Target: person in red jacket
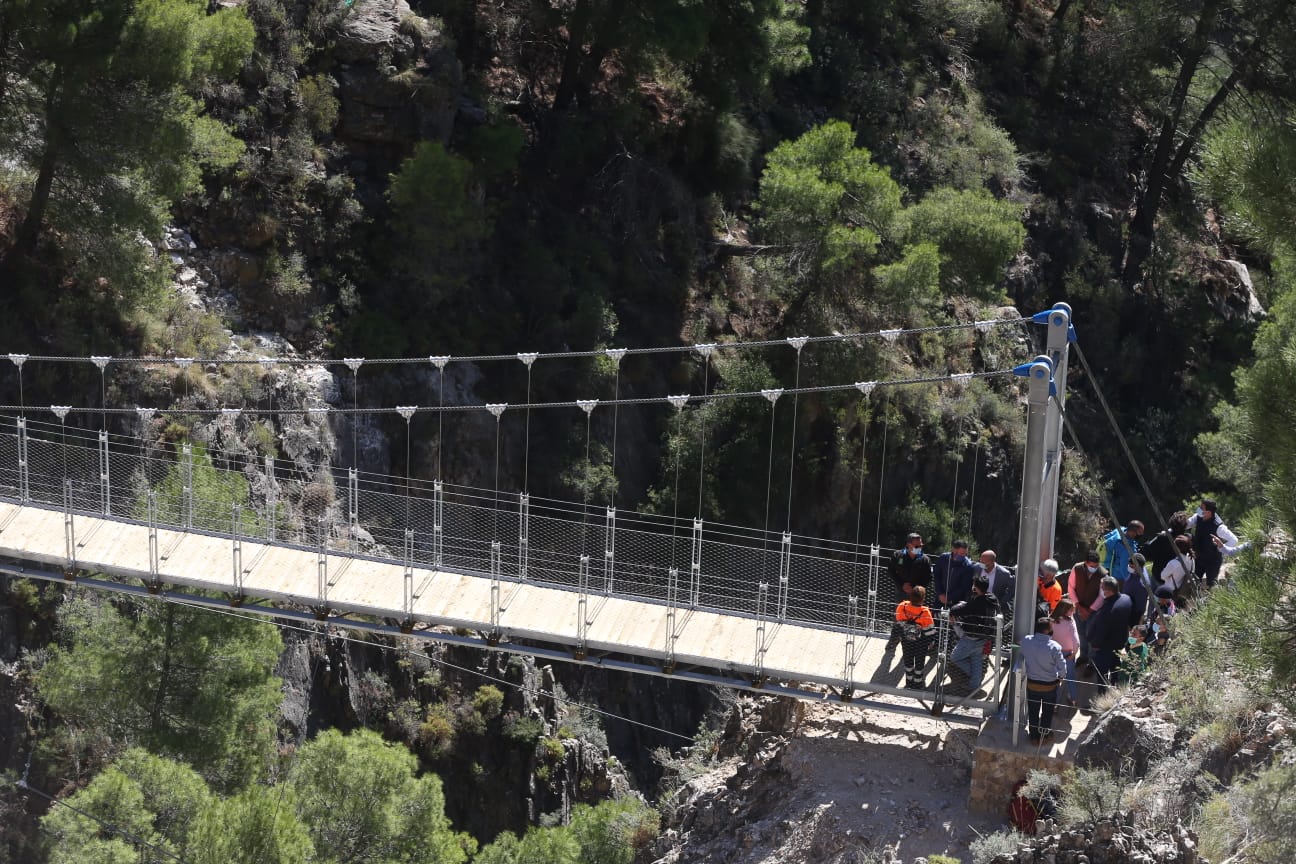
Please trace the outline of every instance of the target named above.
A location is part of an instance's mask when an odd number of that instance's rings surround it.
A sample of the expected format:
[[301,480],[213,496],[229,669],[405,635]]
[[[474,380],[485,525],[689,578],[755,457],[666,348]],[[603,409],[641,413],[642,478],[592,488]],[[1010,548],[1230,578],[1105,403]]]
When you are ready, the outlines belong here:
[[908,597],[897,605],[895,616],[897,624],[901,631],[901,649],[906,678],[905,687],[920,690],[924,685],[924,670],[928,652],[935,632],[933,615],[929,607],[925,605],[926,589],[920,585],[915,585]]

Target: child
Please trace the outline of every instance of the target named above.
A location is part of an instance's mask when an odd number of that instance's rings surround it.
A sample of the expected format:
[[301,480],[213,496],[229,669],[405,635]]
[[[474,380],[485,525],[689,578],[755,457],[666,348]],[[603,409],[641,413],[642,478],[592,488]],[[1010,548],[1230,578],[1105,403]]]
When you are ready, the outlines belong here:
[[1068,705],[1074,708],[1077,703],[1076,661],[1079,649],[1079,637],[1078,626],[1073,616],[1075,605],[1069,598],[1062,598],[1056,603],[1051,616],[1054,623],[1052,637],[1062,648],[1066,664],[1066,684],[1068,696]]
[[1137,625],[1131,628],[1125,659],[1121,666],[1121,674],[1124,681],[1133,682],[1147,668],[1149,656],[1151,652],[1150,647],[1146,642],[1147,630],[1144,625]]

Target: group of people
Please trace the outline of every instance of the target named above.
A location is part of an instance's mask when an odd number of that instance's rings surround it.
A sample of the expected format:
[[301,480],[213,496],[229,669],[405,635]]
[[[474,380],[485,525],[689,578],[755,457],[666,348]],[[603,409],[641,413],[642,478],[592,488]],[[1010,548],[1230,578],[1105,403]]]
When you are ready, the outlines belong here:
[[[1171,635],[1171,618],[1201,591],[1215,586],[1225,560],[1247,548],[1220,518],[1215,500],[1204,499],[1194,514],[1174,513],[1166,529],[1147,540],[1145,526],[1137,519],[1106,534],[1099,546],[1063,574],[1056,560],[1046,560],[1038,567],[1034,607],[1028,612],[1035,620],[1033,631],[1020,644],[1020,668],[1025,672],[1028,708],[1028,737],[1034,744],[1051,737],[1053,713],[1063,684],[1069,706],[1077,705],[1077,675],[1095,676],[1103,686],[1134,677],[1145,668],[1151,655],[1164,650]],[[906,686],[921,689],[939,611],[946,608],[957,639],[948,656],[952,690],[975,694],[981,687],[984,662],[997,628],[1011,622],[1017,575],[999,564],[993,550],[984,550],[973,563],[966,541],[954,541],[950,550],[933,558],[923,553],[923,537],[912,533],[891,563],[890,573],[900,597],[887,650],[902,646]]]

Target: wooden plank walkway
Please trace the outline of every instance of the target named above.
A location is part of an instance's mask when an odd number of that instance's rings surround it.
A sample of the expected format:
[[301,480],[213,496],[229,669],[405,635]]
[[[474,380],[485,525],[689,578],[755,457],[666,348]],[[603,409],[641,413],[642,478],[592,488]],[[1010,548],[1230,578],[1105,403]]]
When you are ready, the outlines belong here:
[[[900,652],[884,653],[884,639],[859,633],[853,644],[854,671],[848,669],[848,633],[707,610],[678,607],[674,611],[674,662],[727,673],[915,696],[924,694],[899,689],[903,679]],[[318,551],[246,540],[241,541],[241,592],[247,600],[279,601],[343,613],[406,620],[404,568],[399,564],[375,561],[331,551],[326,555],[327,599],[320,597]],[[671,609],[665,604],[621,596],[587,595],[585,645],[589,652],[609,652],[667,662]],[[503,640],[524,639],[576,648],[579,644],[579,591],[501,578],[498,632]],[[415,567],[413,577],[412,621],[482,631],[491,630],[491,578]],[[167,584],[237,594],[232,538],[158,528],[158,581]],[[74,516],[75,570],[150,581],[149,526],[78,514]],[[67,568],[65,521],[62,510],[0,502],[0,557]],[[765,651],[762,665],[757,663],[757,646],[762,626]]]

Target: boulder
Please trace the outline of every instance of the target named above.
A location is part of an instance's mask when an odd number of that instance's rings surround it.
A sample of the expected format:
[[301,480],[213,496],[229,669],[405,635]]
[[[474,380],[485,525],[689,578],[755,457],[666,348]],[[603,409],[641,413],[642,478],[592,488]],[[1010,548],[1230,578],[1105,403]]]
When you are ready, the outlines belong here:
[[1140,777],[1146,774],[1150,765],[1175,749],[1179,730],[1175,725],[1157,718],[1136,716],[1131,711],[1113,710],[1088,728],[1077,744],[1076,759],[1078,763],[1092,767],[1105,767],[1115,771],[1125,771],[1127,765],[1134,775]]

